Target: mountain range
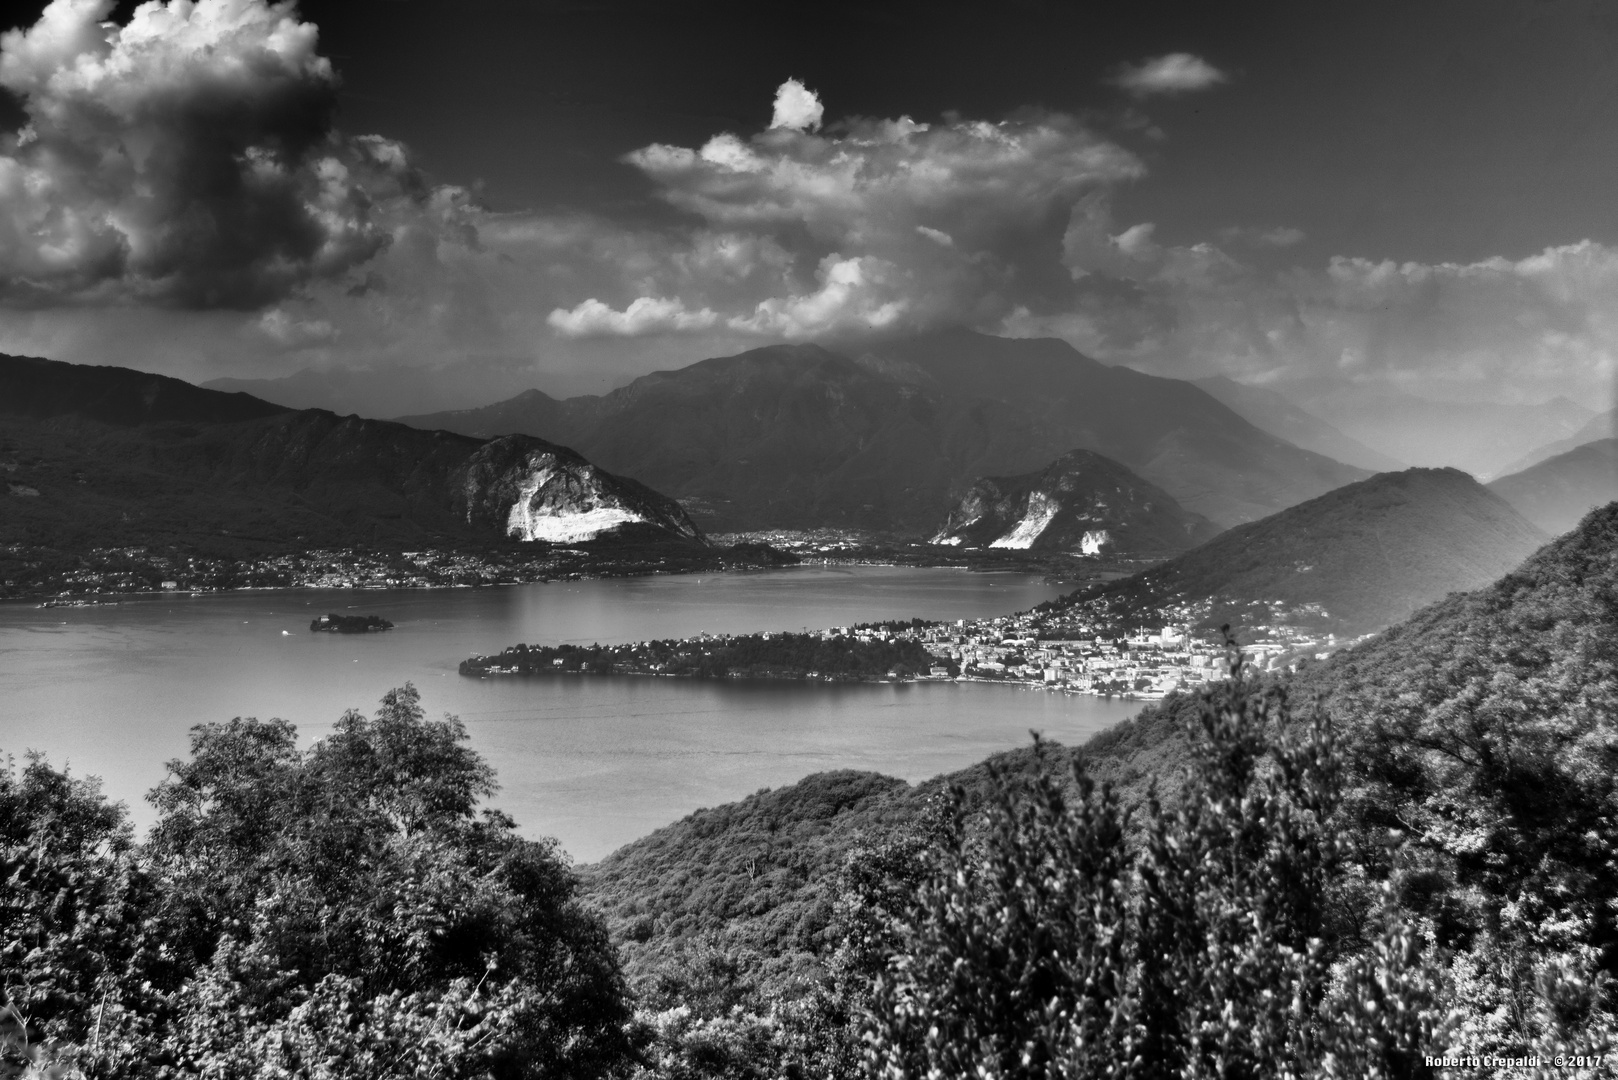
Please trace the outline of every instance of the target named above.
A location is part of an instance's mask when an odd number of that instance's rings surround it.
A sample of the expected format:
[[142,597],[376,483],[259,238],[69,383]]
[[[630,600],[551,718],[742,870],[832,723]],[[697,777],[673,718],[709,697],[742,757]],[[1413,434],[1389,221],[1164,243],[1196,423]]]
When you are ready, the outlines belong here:
[[479,409],[402,418],[408,423],[483,437],[518,432],[564,442],[611,470],[632,475],[680,500],[710,530],[836,526],[927,535],[978,477],[1030,473],[1076,447],[1114,458],[1221,528],[1255,519],[1365,476],[1365,471],[1297,447],[1257,428],[1192,384],[1101,364],[1055,339],[1005,339],[959,329],[887,339],[845,354],[817,345],[771,346],[642,377],[606,395],[556,399],[537,390]]
[[1190,381],[1260,429],[1302,448],[1372,472],[1399,471],[1409,466],[1350,437],[1332,425],[1304,409],[1279,392],[1241,383],[1224,376],[1210,376]]
[[1524,471],[1540,463],[1594,441],[1618,436],[1618,407],[1599,414],[1570,436],[1544,444],[1499,471],[1499,477]]
[[1164,555],[1184,550],[1212,537],[1219,530],[1203,516],[1186,512],[1169,495],[1116,462],[1092,451],[1074,450],[1038,472],[1009,477],[981,477],[957,505],[931,542],[940,545],[1068,552],[1086,555]]
[[1618,438],[1608,437],[1585,443],[1517,472],[1492,481],[1487,487],[1511,504],[1530,521],[1550,534],[1560,534],[1572,528],[1592,509],[1618,499]]
[[81,366],[28,357],[0,356],[0,469],[8,486],[0,540],[58,548],[106,547],[229,538],[229,546],[265,549],[363,543],[419,544],[521,540],[584,541],[608,534],[700,542],[700,532],[678,504],[636,482],[601,470],[570,449],[525,435],[486,440],[316,410],[290,410],[244,395],[202,389],[175,379],[113,367]]
[[1513,468],[1513,463],[1545,444],[1571,437],[1591,421],[1594,411],[1563,396],[1532,404],[1439,401],[1387,391],[1335,386],[1329,390],[1293,389],[1301,405],[1351,438],[1415,467],[1456,467],[1482,478],[1494,477]]
[[1206,610],[1201,622],[1250,626],[1278,621],[1314,626],[1345,635],[1379,630],[1452,591],[1479,587],[1507,572],[1547,539],[1546,534],[1467,474],[1455,469],[1413,469],[1381,474],[1224,533],[1198,548],[1135,575],[1073,593],[1065,603],[1107,602],[1135,612],[1182,605]]

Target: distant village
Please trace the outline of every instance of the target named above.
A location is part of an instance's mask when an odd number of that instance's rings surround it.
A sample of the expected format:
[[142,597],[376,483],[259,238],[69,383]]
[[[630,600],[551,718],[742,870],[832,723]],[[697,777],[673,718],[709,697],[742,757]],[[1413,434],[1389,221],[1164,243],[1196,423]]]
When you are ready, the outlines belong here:
[[[1036,610],[999,617],[912,626],[885,623],[867,627],[835,627],[822,632],[826,636],[846,635],[859,640],[915,640],[935,659],[925,678],[1018,683],[1072,693],[1157,699],[1177,689],[1193,688],[1227,677],[1225,646],[1218,634],[1194,632],[1191,618],[1153,630],[1121,635],[1109,632],[1102,623],[1087,623],[1080,608],[1052,612]],[[1254,628],[1239,643],[1245,662],[1263,671],[1296,665],[1303,658],[1321,659],[1345,642],[1331,633],[1317,635],[1284,624]]]

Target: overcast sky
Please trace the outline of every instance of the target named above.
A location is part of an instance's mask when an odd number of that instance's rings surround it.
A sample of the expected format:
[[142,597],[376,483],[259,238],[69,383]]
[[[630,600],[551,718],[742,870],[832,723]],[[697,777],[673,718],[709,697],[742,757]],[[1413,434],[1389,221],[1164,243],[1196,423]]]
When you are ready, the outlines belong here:
[[141,367],[192,377],[281,375],[304,367],[506,366],[557,392],[602,389],[645,371],[775,342],[859,337],[959,322],[997,334],[1061,336],[1097,358],[1171,376],[1221,373],[1302,393],[1345,384],[1463,400],[1608,399],[1618,338],[1618,6],[1598,2],[1317,4],[831,3],[804,5],[456,0],[311,0],[296,7],[241,0],[143,5],[64,0],[8,6],[0,72],[0,350]]

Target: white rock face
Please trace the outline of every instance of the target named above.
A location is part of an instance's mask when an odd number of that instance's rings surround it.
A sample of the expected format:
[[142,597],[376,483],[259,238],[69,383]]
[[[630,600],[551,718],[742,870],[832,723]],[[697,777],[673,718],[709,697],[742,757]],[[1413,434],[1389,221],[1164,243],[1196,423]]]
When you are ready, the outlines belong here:
[[1103,546],[1110,543],[1111,539],[1108,530],[1098,530],[1086,531],[1081,539],[1081,553],[1088,556],[1099,555]]
[[1027,549],[1034,543],[1060,510],[1058,503],[1047,493],[1037,491],[1029,495],[1028,508],[1023,518],[1013,529],[990,544],[990,548]]
[[577,470],[563,470],[548,464],[535,468],[520,484],[517,497],[507,515],[506,534],[523,540],[559,543],[586,542],[621,526],[647,520],[595,486],[592,466]]

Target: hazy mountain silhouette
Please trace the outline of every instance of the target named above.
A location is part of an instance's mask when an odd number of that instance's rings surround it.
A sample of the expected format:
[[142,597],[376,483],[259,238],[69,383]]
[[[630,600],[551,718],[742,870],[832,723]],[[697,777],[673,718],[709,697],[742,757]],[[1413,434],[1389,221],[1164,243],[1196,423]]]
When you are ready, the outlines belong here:
[[1300,407],[1279,392],[1241,383],[1223,376],[1213,376],[1190,380],[1258,428],[1300,447],[1372,472],[1405,470],[1407,465],[1344,434],[1331,424]]
[[1492,481],[1488,487],[1518,510],[1523,516],[1548,533],[1555,535],[1569,531],[1592,509],[1618,499],[1618,438],[1609,437],[1585,443],[1526,469]]
[[1496,479],[1527,470],[1540,463],[1589,443],[1618,436],[1618,407],[1596,416],[1571,436],[1551,442],[1541,446],[1499,470]]
[[1005,339],[955,329],[867,344],[853,357],[815,344],[772,346],[648,375],[608,394],[558,400],[535,390],[485,408],[404,418],[404,422],[480,436],[519,432],[567,443],[608,468],[638,477],[684,502],[709,529],[840,526],[929,533],[977,478],[1034,472],[1075,447],[1115,458],[1185,506],[1223,526],[1255,519],[1364,476],[1364,471],[1299,448],[1257,428],[1190,383],[1104,365],[1053,339]]

